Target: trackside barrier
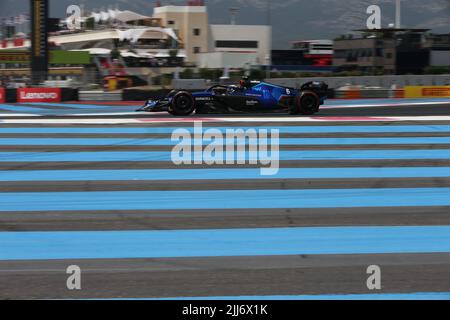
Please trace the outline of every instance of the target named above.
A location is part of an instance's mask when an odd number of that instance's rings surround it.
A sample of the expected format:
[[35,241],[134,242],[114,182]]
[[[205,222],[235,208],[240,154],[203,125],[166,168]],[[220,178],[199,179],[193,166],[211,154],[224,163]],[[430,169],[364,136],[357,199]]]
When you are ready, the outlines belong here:
[[61,102],[62,98],[61,89],[59,88],[18,88],[17,91],[17,102],[22,103],[45,102]]
[[93,91],[79,91],[78,95],[79,97],[79,101],[122,101],[122,92],[115,92]]
[[345,99],[360,99],[362,97],[361,92],[361,90],[354,90],[350,89],[345,91]]
[[[390,90],[384,89],[373,89],[363,90],[359,89],[345,90],[337,90],[329,89],[328,94],[328,99],[369,99],[382,98],[386,99],[391,98],[405,98],[405,90],[403,89]],[[133,89],[126,89],[123,93],[123,101],[139,101],[151,99],[157,99],[165,97],[171,90],[157,90],[153,91]],[[196,90],[187,90],[190,91],[198,91]]]
[[408,98],[450,98],[450,86],[406,86],[405,89],[405,97]]
[[394,86],[401,88],[408,86],[450,86],[450,75],[390,75],[386,76],[368,76],[346,77],[318,77],[296,78],[281,78],[267,79],[268,82],[279,85],[296,88],[300,87],[303,84],[310,81],[325,81],[329,86],[331,88],[337,89],[346,86],[354,86],[377,87],[388,89],[392,88]]
[[405,98],[405,90],[403,89],[399,89],[397,90],[393,90],[391,91],[392,95],[391,97],[394,98]]
[[17,102],[17,89],[5,89],[5,98],[7,103],[12,103]]
[[61,88],[61,97],[62,101],[78,101],[79,99],[79,91],[78,89],[70,88]]
[[389,90],[377,90],[373,89],[367,90],[335,90],[335,99],[362,99],[385,98],[429,98],[427,99],[435,98],[450,98],[450,86],[408,86],[403,89]]
[[73,101],[78,101],[78,89],[70,88],[31,88],[9,89],[0,88],[0,102],[7,103],[13,103],[20,102],[18,103],[37,102],[50,102]]
[[[82,91],[71,88],[30,88],[8,89],[0,87],[0,103],[12,103],[17,102],[22,103],[45,102],[78,101],[142,101],[150,99],[159,99],[165,97],[172,89],[156,90],[127,89],[122,92]],[[378,98],[382,99],[397,98],[450,98],[450,86],[408,86],[403,89],[361,89],[339,90],[329,89],[328,94],[328,99],[374,99]],[[187,91],[195,92],[201,89],[192,90]]]
[[175,89],[197,90],[201,90],[206,88],[208,85],[207,81],[204,79],[174,79],[172,82],[172,87]]
[[124,89],[123,92],[122,97],[123,101],[143,101],[151,99],[159,99],[163,98],[169,94],[171,90],[172,89],[150,90],[128,89]]
[[[412,93],[406,93],[407,89],[397,89],[393,90],[383,89],[363,89],[337,90],[329,89],[328,94],[328,99],[375,99],[404,98],[441,98],[450,96],[445,94],[450,86],[445,87],[415,87],[415,90],[419,90],[421,94],[410,95]],[[166,96],[172,89],[156,90],[126,89],[122,92],[84,91],[79,92],[75,89],[66,88],[62,90],[61,101],[142,101],[150,99],[160,99]],[[186,91],[194,92],[200,89],[195,90],[191,89]],[[8,103],[12,101],[8,99],[8,94],[6,94]]]

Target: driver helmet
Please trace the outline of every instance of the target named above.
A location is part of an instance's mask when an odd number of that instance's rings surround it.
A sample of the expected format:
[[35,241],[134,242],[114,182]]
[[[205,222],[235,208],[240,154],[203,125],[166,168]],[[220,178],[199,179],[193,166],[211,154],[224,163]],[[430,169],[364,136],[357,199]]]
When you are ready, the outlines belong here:
[[240,86],[246,88],[252,87],[251,86],[251,82],[249,77],[248,76],[244,76],[240,81]]

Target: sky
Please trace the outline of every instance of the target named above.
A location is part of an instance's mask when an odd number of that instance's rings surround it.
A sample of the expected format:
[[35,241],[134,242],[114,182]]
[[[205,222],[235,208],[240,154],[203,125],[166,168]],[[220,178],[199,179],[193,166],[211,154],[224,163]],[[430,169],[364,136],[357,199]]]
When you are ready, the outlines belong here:
[[[331,39],[355,29],[365,28],[368,16],[366,13],[367,7],[373,4],[379,5],[382,12],[382,25],[387,27],[389,23],[393,23],[395,15],[395,0],[271,0],[271,20],[273,27],[273,38],[274,48],[288,48],[290,41],[296,40],[319,39]],[[402,21],[404,27],[430,28],[437,33],[450,33],[450,0],[402,0]],[[217,24],[230,23],[229,7],[238,7],[237,24],[267,24],[268,19],[267,9],[269,0],[206,0],[208,7],[210,23]],[[155,1],[151,0],[51,0],[51,17],[64,17],[67,7],[72,4],[84,4],[86,10],[97,10],[118,7],[123,10],[127,9],[151,16]],[[29,0],[0,0],[0,16],[5,17],[16,15],[27,12]],[[160,0],[165,4],[185,4],[187,0]]]

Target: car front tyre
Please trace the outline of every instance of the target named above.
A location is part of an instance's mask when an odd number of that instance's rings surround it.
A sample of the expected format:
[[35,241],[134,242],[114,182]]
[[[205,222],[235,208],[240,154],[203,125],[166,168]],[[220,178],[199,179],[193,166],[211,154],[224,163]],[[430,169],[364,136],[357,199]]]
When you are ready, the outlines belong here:
[[171,104],[169,108],[169,113],[176,116],[187,116],[192,114],[195,110],[195,99],[191,93],[187,91],[180,91],[174,95]]

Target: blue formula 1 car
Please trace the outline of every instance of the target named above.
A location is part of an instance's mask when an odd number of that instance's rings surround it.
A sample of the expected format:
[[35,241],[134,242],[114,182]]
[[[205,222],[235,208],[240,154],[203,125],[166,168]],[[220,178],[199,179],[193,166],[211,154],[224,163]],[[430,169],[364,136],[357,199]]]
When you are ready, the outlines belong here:
[[168,112],[173,115],[178,116],[186,116],[195,112],[198,114],[205,114],[214,113],[218,114],[229,113],[261,113],[288,112],[292,115],[312,115],[318,112],[320,107],[324,102],[327,97],[328,85],[323,82],[309,82],[305,84],[299,89],[295,89],[271,84],[266,82],[252,81],[247,78],[243,78],[238,85],[218,85],[211,87],[204,91],[192,93],[184,90],[175,90],[169,93],[165,98],[158,100],[148,100],[143,107],[136,111],[155,112]]

